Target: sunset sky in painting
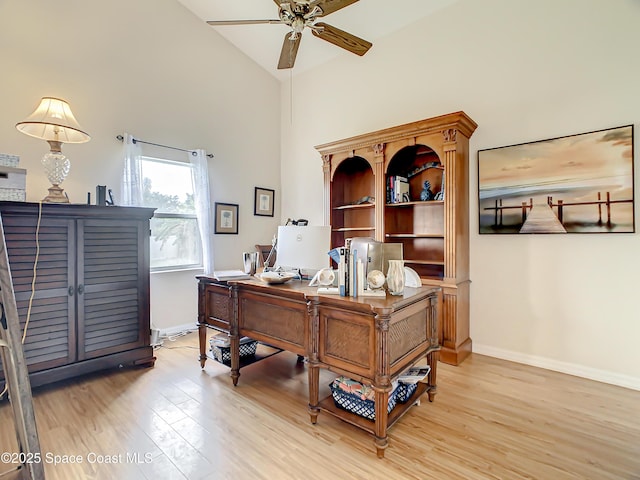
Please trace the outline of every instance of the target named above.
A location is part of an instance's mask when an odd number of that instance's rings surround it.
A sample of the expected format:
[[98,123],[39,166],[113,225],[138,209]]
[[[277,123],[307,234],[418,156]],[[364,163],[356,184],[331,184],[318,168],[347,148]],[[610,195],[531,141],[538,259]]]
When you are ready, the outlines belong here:
[[632,169],[633,162],[632,137],[632,125],[613,129],[506,147],[479,151],[479,176],[480,198],[492,197],[492,191],[508,189],[516,190],[594,187],[607,188],[611,190],[631,189],[633,180]]

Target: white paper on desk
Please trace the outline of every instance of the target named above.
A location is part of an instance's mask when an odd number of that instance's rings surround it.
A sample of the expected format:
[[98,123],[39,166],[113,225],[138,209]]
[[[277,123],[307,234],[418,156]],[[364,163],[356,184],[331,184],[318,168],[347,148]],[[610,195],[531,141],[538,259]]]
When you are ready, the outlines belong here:
[[250,275],[241,270],[222,270],[220,271],[214,271],[213,277],[221,281],[227,280],[240,279],[248,279],[252,277]]

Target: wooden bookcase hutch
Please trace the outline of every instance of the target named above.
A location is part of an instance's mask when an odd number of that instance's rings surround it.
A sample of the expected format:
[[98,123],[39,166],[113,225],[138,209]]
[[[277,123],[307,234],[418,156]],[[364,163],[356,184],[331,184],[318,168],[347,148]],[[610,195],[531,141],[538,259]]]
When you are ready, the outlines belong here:
[[[451,364],[459,364],[471,351],[471,340],[469,336],[469,180],[468,168],[469,154],[469,139],[477,127],[476,123],[462,111],[448,114],[340,140],[315,147],[322,156],[324,175],[324,223],[332,226],[332,246],[343,246],[346,238],[371,237],[378,241],[402,243],[405,265],[417,271],[424,285],[441,286],[443,293],[443,308],[440,345],[442,345],[441,360]],[[409,201],[390,203],[386,193],[390,178],[399,176],[407,178],[409,185]],[[422,201],[420,196],[428,180],[433,199]]]

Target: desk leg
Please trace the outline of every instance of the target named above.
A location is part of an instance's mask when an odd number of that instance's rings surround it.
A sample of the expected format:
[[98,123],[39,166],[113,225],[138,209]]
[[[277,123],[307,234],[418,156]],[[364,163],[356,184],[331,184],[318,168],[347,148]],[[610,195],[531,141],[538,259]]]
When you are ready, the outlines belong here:
[[231,370],[230,374],[234,386],[237,386],[238,381],[240,374],[239,369],[240,365],[239,354],[239,336],[236,334],[232,334],[230,337],[230,356]]
[[239,343],[240,339],[239,332],[240,317],[238,293],[238,285],[233,285],[230,291],[233,308],[233,315],[229,325],[230,347],[230,362],[231,370],[230,375],[234,386],[237,386],[238,381],[240,374],[239,370],[240,368]]
[[308,359],[308,372],[309,402],[308,409],[311,423],[316,424],[320,410],[319,405],[319,362],[318,358],[319,344],[319,316],[318,307],[319,303],[317,299],[307,302],[307,306],[309,323],[309,336],[306,340],[306,355]]
[[200,358],[199,356],[201,368],[204,369],[205,363],[207,359],[206,350],[206,340],[207,328],[205,324],[199,324],[198,329],[199,336]]
[[433,402],[435,396],[437,392],[437,367],[439,359],[439,351],[434,351],[427,355],[429,365],[432,367],[428,375],[428,381],[429,385],[428,396],[429,402]]
[[385,449],[387,448],[388,444],[387,428],[388,420],[388,410],[389,390],[382,391],[376,389],[375,396],[375,445],[378,458],[384,458]]
[[319,405],[319,367],[311,364],[308,367],[309,402],[308,409],[311,423],[316,425],[318,415],[320,411]]

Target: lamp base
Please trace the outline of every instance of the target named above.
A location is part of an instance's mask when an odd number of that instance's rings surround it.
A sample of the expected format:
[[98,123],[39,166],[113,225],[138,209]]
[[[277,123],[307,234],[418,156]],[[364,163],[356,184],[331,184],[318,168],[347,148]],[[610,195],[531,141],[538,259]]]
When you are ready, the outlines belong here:
[[48,189],[49,193],[41,202],[48,203],[70,203],[69,198],[63,193],[63,189],[57,185],[54,184]]

